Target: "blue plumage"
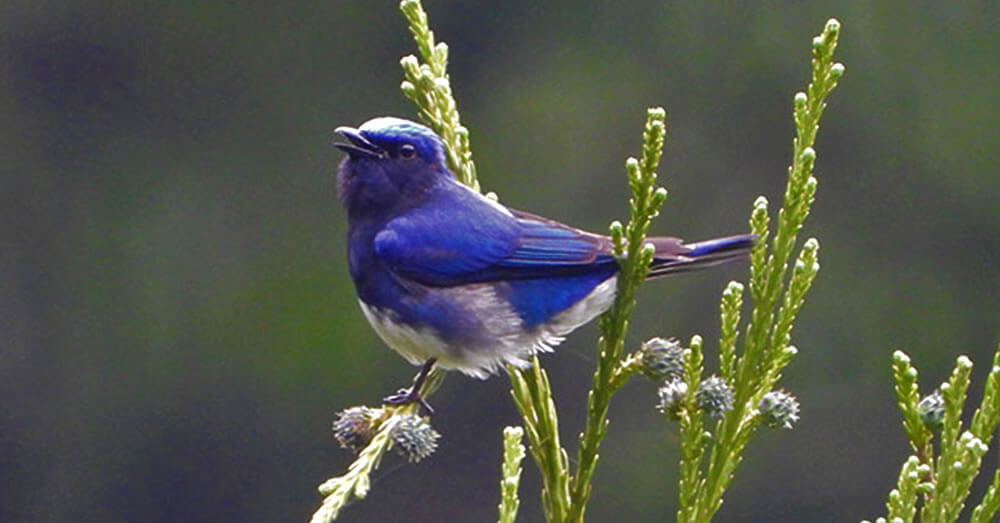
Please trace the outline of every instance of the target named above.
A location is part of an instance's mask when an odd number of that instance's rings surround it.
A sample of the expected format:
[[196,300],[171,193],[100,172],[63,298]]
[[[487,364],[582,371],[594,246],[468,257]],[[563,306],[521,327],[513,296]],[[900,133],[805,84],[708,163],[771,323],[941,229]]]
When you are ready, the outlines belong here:
[[[350,270],[363,311],[383,341],[416,365],[429,362],[483,378],[509,363],[524,365],[533,352],[550,350],[572,331],[607,309],[613,301],[618,268],[607,237],[582,231],[548,219],[507,208],[459,184],[445,165],[442,141],[427,127],[398,118],[384,117],[370,120],[357,129],[342,127],[336,130],[350,142],[336,145],[349,154],[341,164],[338,179],[340,196],[348,215],[348,250]],[[741,235],[686,245],[675,237],[650,238],[657,251],[649,273],[654,277],[743,258],[754,243],[752,235]]]

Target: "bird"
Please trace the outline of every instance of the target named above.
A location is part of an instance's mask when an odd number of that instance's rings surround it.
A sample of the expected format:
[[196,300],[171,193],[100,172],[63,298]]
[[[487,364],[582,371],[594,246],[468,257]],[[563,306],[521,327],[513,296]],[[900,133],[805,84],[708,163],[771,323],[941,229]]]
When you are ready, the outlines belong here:
[[[508,207],[460,183],[446,165],[445,144],[429,127],[402,118],[383,116],[370,119],[357,128],[342,125],[334,130],[347,141],[332,144],[346,153],[336,173],[339,198],[347,214],[347,261],[362,313],[383,342],[414,365],[423,366],[412,387],[386,397],[385,404],[420,403],[433,412],[420,395],[420,385],[434,366],[484,379],[509,365],[525,368],[535,353],[552,351],[568,334],[610,308],[615,298],[619,268],[610,237],[589,232],[544,217]],[[656,250],[647,275],[651,279],[745,258],[755,242],[755,235],[741,234],[688,244],[676,237],[647,237]]]

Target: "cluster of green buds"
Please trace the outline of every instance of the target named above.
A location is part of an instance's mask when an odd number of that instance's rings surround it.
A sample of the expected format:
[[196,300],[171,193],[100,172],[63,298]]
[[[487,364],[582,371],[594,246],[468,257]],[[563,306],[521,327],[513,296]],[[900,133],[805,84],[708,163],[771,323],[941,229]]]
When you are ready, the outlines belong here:
[[427,457],[435,451],[440,434],[432,428],[427,418],[413,414],[405,414],[388,418],[384,409],[372,408],[365,406],[354,406],[339,412],[332,426],[334,437],[342,447],[357,453],[365,448],[382,427],[382,423],[392,423],[388,430],[394,448],[411,462],[417,462]]
[[[688,401],[689,386],[685,376],[685,359],[691,351],[682,346],[677,339],[656,337],[645,341],[632,357],[638,372],[652,381],[660,383],[656,408],[671,420],[678,421]],[[710,417],[717,419],[733,409],[735,398],[733,386],[724,378],[719,376],[711,376],[700,381],[693,395],[694,405]],[[790,428],[799,420],[799,404],[795,397],[782,389],[766,393],[759,401],[757,407],[762,424],[771,428]]]
[[[658,391],[659,401],[655,407],[673,421],[678,420],[687,400],[689,388],[685,378],[685,357],[691,351],[681,346],[679,341],[673,338],[665,339],[658,336],[645,342],[636,353],[635,359],[638,363],[638,371],[648,379],[662,384]],[[732,409],[734,398],[733,388],[721,377],[713,376],[701,381],[694,394],[696,405],[705,413],[714,418],[720,417],[727,411]]]

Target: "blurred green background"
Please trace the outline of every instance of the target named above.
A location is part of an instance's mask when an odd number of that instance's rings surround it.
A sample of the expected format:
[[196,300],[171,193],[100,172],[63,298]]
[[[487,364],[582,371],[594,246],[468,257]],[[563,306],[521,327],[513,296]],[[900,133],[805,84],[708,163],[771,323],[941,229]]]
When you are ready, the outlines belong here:
[[[358,403],[372,403],[409,380],[415,370],[379,342],[358,310],[345,265],[345,218],[334,195],[334,171],[343,154],[329,147],[335,125],[356,125],[375,115],[415,116],[400,92],[398,58],[415,50],[395,2],[80,2],[9,0],[0,5],[0,102],[3,205],[0,209],[0,517],[1,521],[304,521],[320,502],[315,485],[343,470],[352,457],[333,442],[328,426],[336,410]],[[745,231],[751,202],[759,193],[779,202],[791,147],[791,99],[807,80],[810,40],[833,15],[844,24],[839,56],[848,72],[830,101],[818,142],[819,197],[803,234],[820,238],[822,269],[793,335],[800,352],[782,383],[803,401],[802,420],[793,432],[762,431],[752,443],[719,515],[719,521],[850,521],[878,515],[907,451],[888,374],[891,351],[905,347],[920,368],[925,391],[942,381],[959,353],[976,361],[973,390],[978,391],[1000,334],[1000,147],[994,130],[1000,127],[1000,10],[995,3],[875,2],[812,3],[524,2],[427,2],[433,28],[452,48],[451,74],[464,121],[470,129],[482,184],[509,204],[600,232],[627,211],[623,158],[636,153],[646,106],[667,106],[669,135],[661,177],[672,193],[654,232],[696,239]],[[518,422],[503,376],[481,382],[453,374],[434,398],[442,448],[418,466],[387,457],[368,499],[348,508],[342,521],[495,521],[502,426]],[[589,513],[591,521],[663,521],[676,510],[677,431],[654,411],[655,387],[636,379],[616,397]],[[727,267],[653,283],[643,289],[629,345],[655,335],[718,338],[718,297],[728,279],[746,279],[746,267]],[[587,326],[544,360],[555,388],[565,441],[575,442],[593,366],[595,329]],[[537,474],[528,463],[522,487],[522,521],[541,521]]]

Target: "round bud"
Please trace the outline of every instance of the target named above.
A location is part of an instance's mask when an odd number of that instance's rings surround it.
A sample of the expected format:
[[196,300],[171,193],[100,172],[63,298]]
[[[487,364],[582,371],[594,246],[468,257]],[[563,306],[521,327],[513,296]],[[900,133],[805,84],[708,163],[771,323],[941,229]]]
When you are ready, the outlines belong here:
[[355,406],[344,410],[338,413],[337,418],[332,425],[334,436],[342,448],[350,449],[356,452],[365,447],[371,440],[374,435],[374,421],[380,414],[379,410],[363,406]]
[[684,369],[684,350],[676,339],[665,339],[658,337],[645,341],[639,351],[641,363],[640,372],[649,379],[655,381],[671,381],[682,377]]
[[940,392],[935,392],[921,399],[917,406],[917,410],[920,417],[925,426],[934,429],[938,428],[942,425],[945,412],[945,406],[943,398]]
[[700,383],[695,395],[699,407],[710,416],[716,418],[722,417],[726,411],[732,410],[734,401],[734,394],[732,389],[723,378],[716,376],[711,376]]
[[830,76],[836,79],[840,79],[844,74],[845,70],[845,66],[841,63],[838,62],[833,64],[830,69]]
[[390,434],[396,449],[411,462],[417,462],[427,457],[435,451],[440,434],[433,429],[425,418],[412,414],[407,414],[400,417],[392,426]]
[[794,423],[799,420],[799,404],[795,397],[783,390],[769,392],[763,396],[758,404],[758,408],[763,423],[770,428],[777,428],[782,427],[788,429],[792,429]]
[[688,389],[687,384],[683,381],[679,379],[674,379],[661,387],[658,391],[659,398],[660,400],[656,407],[658,410],[672,420],[677,421],[683,408]]

